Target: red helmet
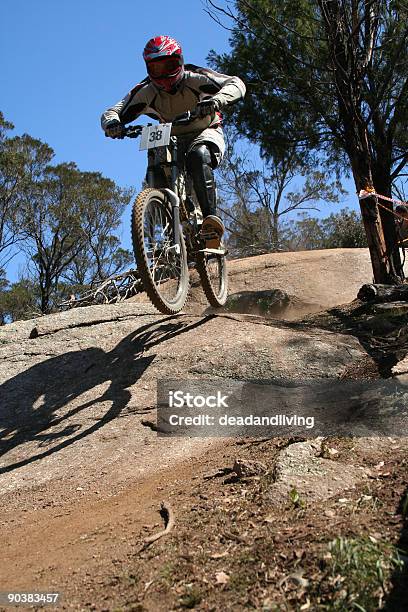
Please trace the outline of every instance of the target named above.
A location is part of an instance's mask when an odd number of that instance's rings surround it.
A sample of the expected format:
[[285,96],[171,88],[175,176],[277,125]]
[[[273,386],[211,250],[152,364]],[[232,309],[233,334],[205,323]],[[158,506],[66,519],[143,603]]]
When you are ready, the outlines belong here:
[[176,40],[168,36],[158,36],[149,40],[144,49],[143,56],[146,63],[147,71],[151,80],[159,89],[163,89],[168,92],[174,91],[184,76],[184,63],[181,46]]

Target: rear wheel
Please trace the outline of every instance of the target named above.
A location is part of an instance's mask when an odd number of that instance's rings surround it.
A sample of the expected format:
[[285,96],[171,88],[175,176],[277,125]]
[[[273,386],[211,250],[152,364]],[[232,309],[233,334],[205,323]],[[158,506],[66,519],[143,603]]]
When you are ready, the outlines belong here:
[[132,214],[132,236],[133,248],[138,270],[145,290],[153,305],[161,312],[165,314],[174,314],[180,311],[185,305],[189,287],[189,280],[185,242],[180,231],[180,249],[174,245],[171,207],[164,193],[157,189],[147,188],[139,194],[134,204]]
[[228,296],[228,285],[227,264],[226,255],[199,253],[196,262],[197,270],[199,274],[204,292],[211,306],[216,307],[220,307],[225,304]]

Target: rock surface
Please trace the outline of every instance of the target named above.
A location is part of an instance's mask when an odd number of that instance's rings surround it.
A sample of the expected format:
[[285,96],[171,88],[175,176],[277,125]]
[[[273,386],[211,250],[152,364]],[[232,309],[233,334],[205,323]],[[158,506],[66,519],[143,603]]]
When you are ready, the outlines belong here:
[[355,467],[350,462],[346,464],[321,457],[321,443],[317,440],[313,442],[308,441],[296,443],[291,445],[279,454],[275,467],[275,481],[271,488],[271,494],[274,499],[287,503],[289,492],[293,489],[297,491],[300,497],[312,501],[326,499],[346,490],[352,489],[359,482],[367,477],[367,473],[359,467]]
[[[181,315],[169,317],[146,312],[145,306],[133,303],[110,306],[93,306],[7,326],[0,330],[0,401],[2,408],[0,418],[2,457],[0,468],[2,493],[56,478],[68,478],[73,483],[80,471],[82,480],[86,471],[92,479],[108,466],[119,474],[119,480],[151,468],[156,469],[208,445],[212,441],[183,439],[158,439],[155,433],[140,423],[147,415],[154,416],[157,380],[161,378],[203,378],[218,379],[245,379],[338,377],[350,362],[360,359],[364,352],[355,338],[320,330],[300,331],[268,324],[258,317]],[[32,329],[38,330],[33,338]]]
[[[314,312],[354,300],[360,287],[373,277],[368,249],[330,249],[313,251],[274,253],[230,261],[228,265],[229,275],[229,288],[230,300],[234,301],[234,294],[250,291],[281,291],[295,299],[288,307],[283,301],[281,311],[275,310],[273,316],[280,318],[296,318],[304,314]],[[209,306],[199,286],[198,279],[193,279],[193,291],[187,307],[187,312],[200,313]],[[256,307],[251,313],[260,314]]]

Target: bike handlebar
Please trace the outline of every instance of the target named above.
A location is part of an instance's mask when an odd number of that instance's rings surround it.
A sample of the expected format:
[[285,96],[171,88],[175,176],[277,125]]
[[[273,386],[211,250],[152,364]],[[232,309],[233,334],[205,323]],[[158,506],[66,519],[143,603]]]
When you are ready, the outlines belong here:
[[180,115],[176,116],[176,117],[172,123],[172,125],[187,125],[199,117],[196,111],[188,111]]
[[[196,111],[188,111],[180,115],[179,115],[171,122],[173,126],[178,126],[187,125],[199,117]],[[130,138],[136,138],[140,135],[142,131],[145,126],[141,125],[134,125],[125,128],[124,135]]]

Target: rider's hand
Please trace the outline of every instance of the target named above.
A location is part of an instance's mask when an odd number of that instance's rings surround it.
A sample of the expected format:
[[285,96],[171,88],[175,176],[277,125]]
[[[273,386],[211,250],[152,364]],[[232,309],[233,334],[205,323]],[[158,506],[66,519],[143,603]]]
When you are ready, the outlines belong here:
[[119,121],[117,120],[112,120],[105,128],[105,136],[112,138],[116,138],[123,139],[124,137],[125,126]]
[[209,115],[213,117],[220,107],[218,100],[211,98],[198,102],[196,109],[197,114],[199,118],[202,118]]

